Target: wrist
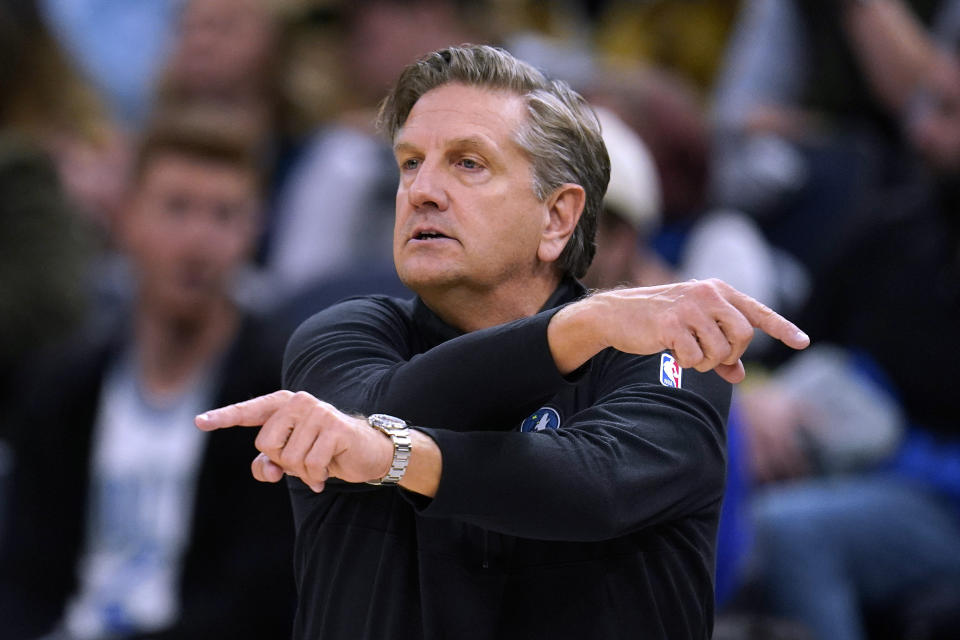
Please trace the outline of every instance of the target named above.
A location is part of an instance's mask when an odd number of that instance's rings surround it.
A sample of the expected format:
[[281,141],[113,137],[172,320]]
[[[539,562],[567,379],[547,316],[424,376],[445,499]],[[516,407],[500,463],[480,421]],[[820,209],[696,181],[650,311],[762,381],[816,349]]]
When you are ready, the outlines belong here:
[[364,428],[373,431],[370,436],[374,443],[375,458],[374,471],[368,483],[376,483],[388,474],[392,465],[394,453],[394,444],[391,438],[387,434],[371,428],[369,424],[364,420]]
[[[388,455],[386,469],[382,474],[367,482],[371,484],[377,484],[396,485],[402,480],[407,470],[412,454],[412,444],[410,436],[410,431],[405,421],[385,414],[373,414],[366,419],[369,426],[379,432],[382,437],[378,441],[379,450]],[[382,471],[382,461],[377,464],[378,469]]]
[[603,294],[596,294],[566,306],[553,316],[547,328],[547,337],[550,351],[559,372],[563,375],[571,373],[609,345],[603,330]]
[[436,495],[442,473],[442,455],[438,445],[429,435],[416,429],[411,429],[410,434],[414,452],[411,458],[405,475],[399,484],[405,489],[431,498]]

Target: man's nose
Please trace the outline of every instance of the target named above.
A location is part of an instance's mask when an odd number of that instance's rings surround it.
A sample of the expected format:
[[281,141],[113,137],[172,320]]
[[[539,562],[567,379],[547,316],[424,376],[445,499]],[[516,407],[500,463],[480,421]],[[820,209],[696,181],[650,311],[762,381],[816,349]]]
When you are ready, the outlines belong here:
[[214,204],[204,203],[194,203],[193,208],[181,223],[181,242],[192,247],[199,246],[209,246],[209,243],[218,241],[217,211]]
[[418,169],[408,188],[408,196],[410,204],[416,208],[427,206],[432,206],[440,210],[446,209],[448,202],[444,175],[442,169],[431,163],[424,162]]

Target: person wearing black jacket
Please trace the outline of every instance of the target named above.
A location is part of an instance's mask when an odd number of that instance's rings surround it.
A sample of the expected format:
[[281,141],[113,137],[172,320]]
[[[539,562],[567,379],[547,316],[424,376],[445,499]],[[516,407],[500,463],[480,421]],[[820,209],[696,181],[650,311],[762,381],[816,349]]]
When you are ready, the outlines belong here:
[[[92,463],[96,440],[96,416],[108,372],[123,354],[129,327],[112,324],[90,329],[35,371],[32,387],[47,389],[47,394],[33,393],[25,402],[23,425],[14,442],[16,466],[0,553],[0,617],[3,621],[3,638],[13,640],[36,638],[64,615],[64,607],[78,587],[78,568],[90,521]],[[294,596],[291,561],[293,539],[288,501],[282,493],[229,472],[247,456],[253,437],[222,437],[212,433],[200,458],[188,538],[179,587],[183,603],[178,622],[168,629],[133,633],[126,637],[179,640],[219,637],[260,639],[290,628]],[[280,356],[270,322],[247,316],[229,350],[216,370],[213,401],[226,403],[250,398],[277,385]],[[57,390],[52,402],[49,389]]]
[[732,382],[744,376],[739,359],[756,325],[798,348],[807,338],[791,323],[721,282],[709,281],[605,292],[586,297],[576,278],[582,276],[592,257],[594,227],[610,170],[596,118],[580,96],[496,48],[467,45],[435,52],[407,68],[382,107],[381,122],[393,142],[400,173],[393,253],[399,276],[419,297],[409,302],[378,296],[348,300],[308,319],[287,344],[282,391],[201,414],[196,421],[202,430],[261,425],[253,471],[256,478],[273,483],[288,475],[297,532],[295,556],[299,603],[293,631],[296,638],[709,638],[712,626],[714,547],[724,480],[724,427]]
[[190,423],[194,414],[212,402],[236,402],[276,388],[283,345],[272,324],[242,310],[229,296],[233,278],[246,259],[257,233],[258,171],[255,152],[235,120],[220,113],[189,110],[161,117],[145,135],[118,234],[136,276],[133,305],[121,318],[89,329],[35,362],[30,375],[21,380],[23,405],[13,438],[14,468],[0,548],[0,635],[6,640],[48,640],[254,638],[288,636],[294,608],[290,508],[285,492],[228,473],[248,452],[253,434],[201,434]]

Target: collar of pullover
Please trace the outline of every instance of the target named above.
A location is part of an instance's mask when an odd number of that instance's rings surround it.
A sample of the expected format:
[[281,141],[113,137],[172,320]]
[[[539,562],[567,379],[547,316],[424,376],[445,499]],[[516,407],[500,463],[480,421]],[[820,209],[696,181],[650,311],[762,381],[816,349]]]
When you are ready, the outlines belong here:
[[[418,296],[415,301],[414,316],[418,325],[427,337],[438,344],[459,336],[463,335],[463,331],[446,323],[435,314]],[[541,312],[572,302],[584,296],[586,292],[585,287],[578,281],[570,277],[564,277],[554,291],[541,308]]]

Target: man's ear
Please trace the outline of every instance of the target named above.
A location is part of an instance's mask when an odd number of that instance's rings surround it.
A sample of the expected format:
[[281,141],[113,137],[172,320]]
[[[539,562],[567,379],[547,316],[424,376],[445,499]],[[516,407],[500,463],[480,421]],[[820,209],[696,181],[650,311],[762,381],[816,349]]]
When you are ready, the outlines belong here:
[[571,183],[563,183],[553,192],[545,204],[545,222],[537,254],[539,259],[543,262],[554,262],[558,259],[575,229],[583,211],[585,203],[585,190],[579,185]]

